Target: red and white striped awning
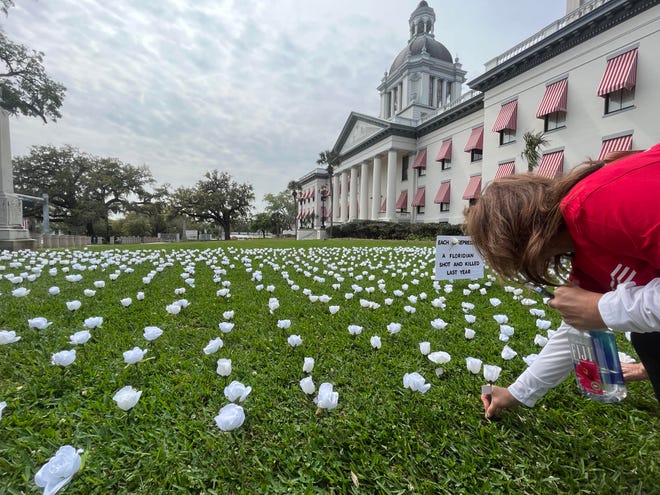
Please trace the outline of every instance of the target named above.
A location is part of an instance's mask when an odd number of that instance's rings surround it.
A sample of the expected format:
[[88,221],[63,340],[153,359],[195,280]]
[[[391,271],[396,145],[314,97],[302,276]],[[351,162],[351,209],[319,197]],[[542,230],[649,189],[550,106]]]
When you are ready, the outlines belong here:
[[408,195],[407,190],[401,192],[399,197],[395,205],[396,209],[406,209],[407,207]]
[[495,132],[499,132],[506,129],[511,130],[516,130],[517,124],[517,99],[506,104],[502,105],[498,116],[492,129]]
[[598,96],[604,97],[612,92],[624,89],[631,90],[636,84],[637,60],[637,48],[612,58],[607,61],[606,69],[597,91]]
[[451,160],[452,148],[452,140],[451,138],[444,141],[443,142],[439,151],[436,156],[435,161],[447,160]]
[[304,210],[300,210],[295,218],[299,220],[303,218]]
[[515,165],[515,161],[512,161],[499,164],[498,169],[496,172],[494,179],[497,179],[514,174]]
[[483,150],[483,136],[484,128],[485,127],[481,126],[473,129],[465,147],[464,151],[469,152],[475,149]]
[[442,182],[438,190],[433,203],[450,203],[450,191],[451,181],[446,182]]
[[626,135],[628,136],[623,136],[606,140],[603,141],[601,150],[599,155],[598,160],[604,160],[609,153],[615,151],[628,151],[632,149],[632,135]]
[[536,174],[543,177],[554,179],[563,172],[563,165],[564,151],[556,151],[558,152],[547,153],[543,155]]
[[413,206],[425,206],[425,187],[422,187],[418,188],[411,204]]
[[427,149],[423,149],[418,152],[412,168],[426,168]]
[[561,111],[566,113],[567,107],[567,92],[568,78],[556,82],[547,86],[544,96],[540,104],[536,114],[536,118],[542,118],[552,113]]
[[464,193],[461,199],[468,200],[480,197],[481,187],[481,175],[476,175],[471,177],[470,178],[468,184]]

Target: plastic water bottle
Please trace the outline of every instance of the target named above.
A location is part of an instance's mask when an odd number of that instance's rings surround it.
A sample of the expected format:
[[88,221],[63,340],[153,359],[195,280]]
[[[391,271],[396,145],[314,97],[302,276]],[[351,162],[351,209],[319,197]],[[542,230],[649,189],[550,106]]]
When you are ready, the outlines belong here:
[[570,327],[568,331],[568,338],[574,367],[577,386],[583,395],[598,402],[609,403],[619,402],[626,397],[627,391],[622,372],[615,337],[612,331],[607,329],[590,331],[579,331]]

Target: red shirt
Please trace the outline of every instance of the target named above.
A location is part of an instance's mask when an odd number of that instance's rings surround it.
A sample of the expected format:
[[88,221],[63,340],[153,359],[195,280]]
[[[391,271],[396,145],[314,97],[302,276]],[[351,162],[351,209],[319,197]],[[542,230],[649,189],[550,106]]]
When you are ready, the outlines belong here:
[[575,256],[572,261],[571,280],[583,289],[602,293],[614,290],[619,283],[631,281],[643,286],[651,280],[660,276],[660,143],[649,150],[614,162],[593,173],[575,185],[561,202],[562,214],[575,247]]

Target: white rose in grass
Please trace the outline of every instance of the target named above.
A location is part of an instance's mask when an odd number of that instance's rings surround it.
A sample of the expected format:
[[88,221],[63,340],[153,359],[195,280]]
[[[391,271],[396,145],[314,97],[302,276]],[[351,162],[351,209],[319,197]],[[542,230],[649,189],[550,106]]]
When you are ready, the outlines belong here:
[[74,275],[69,275],[65,276],[65,278],[68,282],[72,282],[75,283],[80,281],[81,279],[82,281],[82,275],[78,274],[72,274]]
[[131,305],[132,303],[132,298],[128,297],[126,298],[122,298],[120,302],[122,306],[127,307]]
[[490,383],[494,382],[498,379],[502,369],[501,367],[494,365],[483,365],[483,375],[486,381]]
[[348,330],[351,335],[358,335],[362,333],[363,327],[356,325],[353,324],[348,326]]
[[224,388],[224,394],[229,401],[233,402],[237,401],[243,402],[251,392],[252,388],[241,383],[241,382],[234,380],[229,385]]
[[188,300],[186,299],[179,299],[172,304],[177,305],[183,309],[187,308],[190,304]]
[[500,341],[504,342],[508,342],[510,338],[509,336],[503,333],[500,333],[499,338]]
[[51,286],[48,291],[50,295],[54,295],[52,296],[58,295],[60,294],[60,290],[59,287],[55,286]]
[[94,317],[90,317],[84,320],[84,325],[86,328],[93,329],[98,327],[102,325],[103,321],[103,317],[96,316]]
[[232,370],[232,359],[221,358],[217,360],[217,364],[216,373],[221,376],[225,377],[230,375]]
[[467,357],[466,360],[466,366],[469,371],[474,374],[478,374],[481,370],[482,361],[480,359],[472,357]]
[[463,295],[466,296],[470,295],[471,294],[471,290],[469,289],[463,289]]
[[467,302],[462,302],[461,305],[463,311],[467,313],[475,308],[475,305],[471,303]]
[[308,297],[311,303],[312,302],[317,302],[319,300],[319,296],[310,294]]
[[293,334],[295,335],[290,335],[287,340],[290,346],[294,347],[299,346],[302,344],[302,337],[301,339],[300,335],[297,335]]
[[473,339],[476,333],[475,330],[468,328],[463,329],[465,330],[464,334],[465,338],[469,340]]
[[409,388],[413,391],[417,391],[421,393],[426,393],[430,389],[431,385],[430,383],[426,383],[423,376],[417,372],[411,373],[405,373],[403,379],[403,384],[405,388]]
[[449,324],[440,318],[436,318],[438,319],[435,319],[430,322],[432,327],[437,330],[442,330]]
[[0,332],[0,345],[4,345],[16,342],[21,339],[21,337],[16,335],[16,331],[2,330]]
[[163,330],[158,327],[154,326],[148,326],[144,328],[144,332],[143,334],[145,339],[149,341],[152,341],[158,338],[163,334]]
[[426,341],[424,341],[419,343],[419,347],[421,354],[427,356],[430,352],[431,346],[430,342]]
[[94,297],[96,293],[96,291],[91,289],[85,289],[83,292],[83,294],[87,297]]
[[382,343],[380,337],[378,336],[372,336],[370,339],[370,343],[373,348],[375,349],[379,349],[382,347]]
[[335,314],[340,310],[340,306],[336,305],[329,306],[329,309],[330,314]]
[[487,289],[485,288],[480,288],[479,291],[480,295],[486,295],[487,293]]
[[118,273],[113,273],[109,275],[109,279],[113,281],[117,280],[120,274]]
[[508,315],[498,314],[497,315],[493,315],[493,317],[498,324],[504,324],[508,323]]
[[515,334],[515,330],[512,326],[504,324],[503,324],[501,325],[500,326],[500,332],[505,335],[509,337],[513,336],[514,332]]
[[7,405],[6,401],[2,401],[1,403],[0,401],[0,421],[2,418],[3,410],[5,409]]
[[12,291],[12,295],[15,297],[23,297],[27,296],[30,292],[30,290],[25,288],[17,288]]
[[35,328],[39,330],[42,330],[46,328],[51,325],[52,325],[52,322],[50,322],[44,317],[36,317],[34,318],[28,319],[28,324],[30,328]]
[[333,385],[326,382],[321,384],[319,388],[319,392],[317,396],[314,400],[318,407],[322,409],[333,409],[337,407],[338,403],[338,392],[333,391]]
[[137,291],[136,298],[138,300],[144,300],[145,295],[144,292],[140,291],[138,293]]
[[434,351],[436,352],[429,353],[427,357],[430,361],[436,364],[444,364],[450,361],[451,357],[449,353],[442,351]]
[[117,391],[113,397],[113,399],[116,403],[119,408],[125,411],[127,411],[134,407],[137,403],[142,395],[142,391],[138,391],[131,386],[125,386]]
[[392,335],[399,333],[402,327],[401,323],[394,322],[390,322],[387,326],[387,328],[388,332]]
[[271,314],[277,309],[280,307],[280,304],[278,299],[276,298],[270,298],[268,304],[269,309]]
[[86,343],[91,337],[91,333],[87,330],[86,330],[76,332],[69,337],[71,344],[77,345],[81,345]]
[[150,283],[152,279],[151,277],[146,276],[142,278],[142,283],[145,285],[151,284]]
[[544,310],[543,309],[535,308],[531,308],[529,311],[530,314],[539,318],[544,318],[546,314]]
[[167,305],[166,308],[167,313],[174,315],[178,314],[181,310],[181,306],[177,304],[169,304],[171,305]]
[[219,429],[226,432],[235,430],[243,425],[245,418],[245,414],[243,408],[239,405],[232,403],[230,403],[220,409],[218,415],[214,418]]
[[520,301],[522,305],[526,306],[530,306],[538,303],[534,299],[528,298],[524,298]]
[[282,329],[286,329],[290,328],[291,324],[291,322],[289,319],[286,319],[282,320],[278,320],[277,325],[278,328]]
[[[259,284],[255,286],[255,288],[258,292],[259,291],[263,290],[264,288],[263,284]],[[293,289],[293,285],[292,288],[293,290],[297,290],[298,289]],[[221,289],[224,290],[228,290],[226,289]],[[219,290],[218,293],[220,292]]]
[[495,307],[499,306],[501,304],[501,300],[497,298],[490,298],[489,301],[492,306]]
[[364,299],[360,299],[359,302],[361,307],[366,308],[371,307],[371,301]]
[[230,333],[233,329],[234,327],[234,323],[228,322],[222,322],[218,324],[220,331],[225,334],[226,334]]
[[128,351],[123,352],[124,361],[128,364],[135,364],[141,361],[144,357],[144,355],[149,351],[146,349],[142,349],[136,346],[132,349]]
[[506,360],[510,360],[514,358],[517,354],[517,352],[515,351],[507,345],[505,345],[502,350],[501,355],[502,358]]
[[328,303],[331,299],[331,297],[325,294],[319,296],[319,301],[323,303]]
[[52,276],[53,276],[57,275],[58,271],[56,268],[52,268],[48,270],[48,274]]
[[314,367],[315,362],[314,358],[310,357],[304,357],[303,372],[307,373],[311,373]]
[[266,286],[266,291],[268,292],[272,292],[270,293],[274,292],[275,288],[275,286],[271,284],[271,285]]
[[234,318],[235,313],[233,310],[223,311],[223,318],[226,320],[230,320]]
[[469,314],[465,314],[464,317],[467,323],[471,324],[475,322],[476,320],[476,316],[474,315]]
[[35,476],[35,484],[39,487],[44,489],[44,495],[52,495],[56,493],[68,483],[79,470],[81,466],[82,460],[80,455],[83,451],[80,449],[76,450],[73,446],[66,445],[59,448],[54,456],[50,458],[48,462],[38,470]]
[[207,345],[203,350],[204,354],[208,355],[212,354],[216,352],[221,348],[223,347],[223,342],[221,338],[217,336],[217,338],[210,340]]
[[301,388],[305,394],[310,395],[314,393],[316,389],[313,380],[311,376],[309,376],[302,379],[301,379],[299,383]]
[[81,306],[81,302],[78,300],[71,300],[73,301],[68,301],[66,302],[66,306],[69,311],[74,311],[78,310]]
[[175,288],[174,290],[174,294],[177,295],[181,295],[185,294],[186,290],[186,289],[182,287],[180,288]]
[[354,296],[354,294],[352,293],[346,293],[344,296],[346,300],[349,300],[353,298]]
[[388,306],[391,306],[393,304],[394,300],[391,298],[388,298],[384,299],[384,304]]
[[537,319],[536,321],[536,325],[539,330],[545,330],[549,329],[552,323],[548,320],[541,319]]
[[65,351],[60,351],[51,355],[51,364],[60,366],[64,367],[68,366],[74,362],[76,358],[76,350],[63,350]]
[[538,346],[543,347],[547,344],[548,340],[548,338],[542,335],[538,334],[536,334],[534,339],[534,343]]
[[94,281],[93,284],[96,288],[104,288],[105,286],[105,281],[101,280],[96,280],[98,281]]
[[412,314],[413,314],[416,312],[416,308],[414,306],[406,305],[405,307],[404,305],[404,310],[409,313]]

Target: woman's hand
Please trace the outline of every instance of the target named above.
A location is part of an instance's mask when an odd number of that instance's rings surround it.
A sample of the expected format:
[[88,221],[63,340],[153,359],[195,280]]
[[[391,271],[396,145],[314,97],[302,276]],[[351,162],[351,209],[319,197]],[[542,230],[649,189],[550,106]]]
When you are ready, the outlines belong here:
[[485,416],[486,418],[490,419],[498,417],[505,409],[510,409],[519,406],[521,403],[511,395],[507,388],[492,386],[491,394],[482,394],[481,399],[484,406]]
[[579,330],[592,330],[601,329],[606,326],[602,319],[598,307],[598,303],[603,294],[585,290],[573,285],[559,286],[554,291],[554,297],[547,303],[550,307],[558,311],[566,323]]

